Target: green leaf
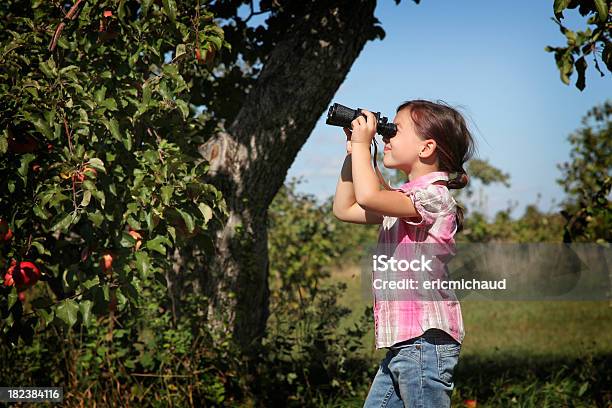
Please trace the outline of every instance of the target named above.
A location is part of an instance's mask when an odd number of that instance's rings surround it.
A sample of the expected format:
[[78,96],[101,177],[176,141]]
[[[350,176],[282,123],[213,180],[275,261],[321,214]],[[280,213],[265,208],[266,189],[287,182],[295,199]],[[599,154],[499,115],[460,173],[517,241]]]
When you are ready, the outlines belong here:
[[189,108],[188,104],[184,101],[179,99],[178,98],[175,102],[177,106],[180,110],[182,114],[182,116],[184,120],[187,119],[187,118],[189,114]]
[[599,19],[600,22],[605,22],[608,16],[608,7],[605,1],[603,0],[594,0],[595,5]]
[[174,187],[172,186],[162,186],[161,189],[161,194],[162,200],[164,205],[169,205],[174,189]]
[[177,22],[176,21],[176,4],[175,0],[163,0],[163,4],[165,13],[171,21],[173,23]]
[[3,154],[7,152],[8,148],[8,129],[5,128],[3,132],[0,136],[0,154]]
[[198,204],[198,208],[202,214],[205,220],[205,223],[209,223],[208,222],[212,217],[212,209],[207,205],[203,203]]
[[57,74],[57,69],[54,61],[51,56],[47,61],[40,62],[39,67],[44,74],[50,79],[54,78]]
[[212,45],[216,50],[220,50],[222,48],[223,40],[223,39],[217,36],[209,36],[207,39]]
[[178,211],[185,222],[185,224],[187,228],[189,233],[193,232],[195,225],[192,216],[186,212],[182,210],[177,208],[176,211]]
[[29,165],[35,158],[34,154],[28,153],[29,154],[24,154],[21,159],[21,164],[18,173],[21,177],[25,185],[26,182],[26,178],[29,170]]
[[90,190],[86,190],[83,195],[83,197],[80,206],[84,208],[88,206],[90,202],[92,194]]
[[105,195],[104,191],[100,190],[92,190],[92,195],[99,201],[100,205],[104,210],[105,207]]
[[144,107],[144,108],[148,107],[149,104],[151,99],[152,92],[150,84],[147,80],[145,82],[142,87],[143,96],[141,105],[145,106]]
[[49,122],[44,118],[37,114],[33,114],[28,112],[24,112],[24,116],[27,120],[33,124],[37,131],[44,135],[47,139],[54,139],[54,134],[49,125]]
[[147,16],[148,10],[151,5],[153,2],[153,0],[142,0],[141,4],[142,14],[145,19]]
[[125,19],[126,15],[125,8],[125,4],[126,0],[120,0],[118,8],[118,17],[122,24],[125,24]]
[[153,250],[163,255],[166,255],[166,248],[164,244],[171,246],[172,244],[167,237],[158,235],[153,239],[147,241],[146,245],[145,245],[147,249]]
[[168,90],[167,85],[165,80],[161,80],[157,88],[157,92],[165,99],[174,99],[174,94]]
[[66,215],[58,222],[51,228],[53,229],[51,230],[64,232],[71,224],[75,219],[73,213],[70,213]]
[[125,296],[129,301],[135,304],[138,303],[139,299],[138,293],[133,285],[129,283],[125,284],[119,288],[119,292]]
[[122,140],[122,136],[119,129],[119,125],[118,121],[114,118],[108,119],[105,118],[101,120],[102,122],[107,128],[115,139],[120,141]]
[[90,326],[91,322],[92,322],[91,315],[91,311],[93,306],[93,302],[90,300],[82,300],[79,305],[79,309],[82,317],[82,321],[85,326]]
[[106,168],[105,170],[104,164],[102,160],[98,158],[91,158],[87,163],[88,166],[106,173]]
[[561,14],[562,17],[562,11],[567,8],[571,0],[554,0],[554,6],[553,4],[554,13],[557,14]]
[[152,212],[147,212],[145,215],[144,220],[147,224],[147,228],[149,232],[153,232],[152,231],[154,227],[153,222],[153,216]]
[[607,65],[608,70],[612,71],[612,43],[608,42],[605,46],[602,54],[602,58],[603,62]]
[[40,205],[36,205],[33,207],[33,211],[36,216],[41,219],[46,220],[49,218],[50,214],[39,206]]
[[53,309],[52,309],[48,311],[45,309],[41,308],[36,310],[36,312],[42,319],[45,324],[45,326],[48,326],[53,320],[55,316]]
[[59,72],[60,74],[64,74],[69,72],[72,71],[77,71],[80,69],[75,65],[69,65],[65,67],[60,69]]
[[585,57],[580,57],[576,62],[575,64],[578,75],[578,78],[575,85],[578,89],[582,91],[585,87],[585,73],[587,66],[587,64],[584,58]]
[[128,132],[126,132],[123,141],[123,143],[126,149],[126,150],[131,151],[132,149],[132,137],[130,133]]
[[159,152],[156,150],[148,150],[143,153],[143,155],[144,159],[149,163],[153,165],[157,164],[159,161]]
[[186,54],[186,49],[185,44],[178,44],[175,51],[175,55],[174,59],[177,59]]
[[14,305],[18,298],[18,296],[17,292],[13,291],[11,291],[8,295],[8,309],[9,309]]
[[149,257],[147,252],[141,251],[137,251],[135,255],[136,259],[136,264],[137,270],[139,274],[142,279],[146,279],[148,277],[150,270],[150,262]]
[[581,386],[578,392],[578,397],[582,397],[582,396],[587,390],[589,386],[589,382],[587,381],[585,381]]
[[572,57],[570,52],[566,51],[561,60],[560,60],[558,65],[560,70],[561,79],[564,84],[569,85],[570,81],[570,77],[573,71],[573,66],[574,68]]
[[106,90],[106,86],[103,85],[102,87],[95,91],[94,95],[94,99],[96,102],[96,103],[100,105],[103,104],[106,98],[105,99]]
[[167,228],[168,232],[172,238],[173,241],[176,242],[176,232],[175,227],[172,226],[168,226]]
[[99,277],[97,276],[94,277],[89,279],[82,282],[82,286],[86,289],[89,289],[96,285],[99,285],[100,281]]
[[39,97],[38,89],[34,87],[27,87],[23,89],[31,94],[34,98],[38,99]]
[[34,241],[30,244],[36,248],[38,252],[41,256],[47,254],[47,255],[51,255],[50,251],[46,250],[43,245],[43,244],[37,241]]
[[137,51],[130,56],[128,61],[130,68],[133,68],[137,61],[140,56],[141,49],[139,48]]
[[135,245],[136,241],[128,232],[122,231],[122,237],[120,241],[120,245],[123,247],[132,247]]
[[50,201],[51,205],[54,207],[59,208],[61,203],[64,201],[68,201],[71,199],[66,195],[64,194],[59,191],[55,191]]
[[104,219],[104,218],[100,211],[98,210],[94,213],[88,213],[87,216],[93,223],[96,228],[100,227]]
[[115,111],[117,110],[117,106],[116,102],[114,98],[106,98],[105,100],[100,103],[100,106],[106,107],[107,109],[111,111]]
[[61,303],[57,308],[56,312],[56,316],[61,320],[68,325],[69,328],[73,326],[77,320],[77,316],[79,309],[78,304],[72,299],[64,299]]

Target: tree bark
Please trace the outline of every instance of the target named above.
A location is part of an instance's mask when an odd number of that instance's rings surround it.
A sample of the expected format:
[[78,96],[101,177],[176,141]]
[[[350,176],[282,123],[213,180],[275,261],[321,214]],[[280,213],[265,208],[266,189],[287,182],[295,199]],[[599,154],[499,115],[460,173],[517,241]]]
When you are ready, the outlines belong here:
[[211,328],[226,336],[233,336],[246,353],[264,336],[269,310],[267,227],[267,209],[278,190],[283,184],[288,170],[322,114],[330,104],[332,98],[367,41],[383,36],[374,14],[375,0],[335,2],[333,9],[323,2],[293,25],[271,51],[255,84],[247,96],[236,118],[224,131],[217,134],[200,147],[200,152],[210,163],[210,182],[223,192],[230,214],[224,228],[216,232],[216,256],[210,264],[202,265],[202,285],[209,299],[208,321]]

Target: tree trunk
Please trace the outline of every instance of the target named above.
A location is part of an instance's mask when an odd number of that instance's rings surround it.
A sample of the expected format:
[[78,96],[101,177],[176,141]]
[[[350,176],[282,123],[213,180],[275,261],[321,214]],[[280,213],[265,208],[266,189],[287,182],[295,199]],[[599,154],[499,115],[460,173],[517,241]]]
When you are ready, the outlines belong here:
[[[323,112],[329,105],[333,96],[367,41],[383,35],[374,16],[375,0],[337,2],[333,9],[323,2],[293,25],[271,51],[255,84],[245,99],[240,111],[231,125],[201,146],[200,152],[210,163],[210,182],[222,191],[230,212],[229,220],[222,230],[216,231],[216,256],[212,264],[202,265],[202,285],[210,299],[208,319],[211,328],[227,336],[234,336],[245,352],[258,342],[264,334],[269,311],[267,227],[267,209],[278,190],[283,184],[288,170]],[[342,143],[340,130],[337,143]]]

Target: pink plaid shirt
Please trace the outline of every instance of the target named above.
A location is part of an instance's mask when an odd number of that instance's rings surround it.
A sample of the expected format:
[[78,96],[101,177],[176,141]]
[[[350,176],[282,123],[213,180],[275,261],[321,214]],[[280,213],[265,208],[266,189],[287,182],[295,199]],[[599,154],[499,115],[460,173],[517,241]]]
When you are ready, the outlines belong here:
[[[456,212],[456,202],[445,184],[433,184],[440,180],[448,180],[448,172],[436,171],[421,176],[404,184],[395,190],[405,192],[411,199],[422,218],[417,222],[408,218],[384,217],[379,234],[378,244],[400,251],[415,251],[419,253],[423,247],[420,243],[435,244],[436,252],[451,256],[455,254]],[[374,295],[374,315],[376,348],[390,347],[396,343],[422,335],[428,328],[438,328],[448,333],[461,344],[465,335],[460,305],[453,291],[430,291],[425,299],[438,299],[434,300],[397,300],[394,294]],[[437,272],[425,272],[431,274],[430,279],[434,279],[438,275],[447,274],[448,270],[445,261],[439,261]],[[402,247],[397,244],[409,244]]]

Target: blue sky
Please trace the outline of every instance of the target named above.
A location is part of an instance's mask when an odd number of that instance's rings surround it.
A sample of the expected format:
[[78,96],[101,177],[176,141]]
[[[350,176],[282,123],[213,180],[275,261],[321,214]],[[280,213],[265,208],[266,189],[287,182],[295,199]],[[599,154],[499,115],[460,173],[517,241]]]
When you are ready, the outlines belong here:
[[[398,6],[391,0],[380,0],[375,13],[386,32],[385,39],[367,43],[332,101],[351,107],[360,107],[379,112],[392,119],[397,106],[405,100],[421,98],[434,100],[441,99],[462,109],[474,132],[478,148],[477,155],[510,175],[511,187],[489,186],[483,189],[486,204],[480,209],[490,216],[514,203],[513,217],[519,217],[527,204],[536,204],[542,211],[555,211],[564,194],[555,181],[561,175],[555,164],[569,160],[570,147],[566,137],[580,126],[580,120],[591,107],[611,97],[612,84],[610,73],[602,78],[592,67],[592,59],[588,58],[587,87],[581,93],[573,84],[566,86],[560,81],[553,54],[544,51],[545,45],[559,46],[564,44],[564,38],[552,19],[552,1],[461,1],[423,0],[420,5],[405,0]],[[300,151],[287,176],[287,181],[292,177],[303,177],[297,191],[313,194],[321,200],[334,194],[341,166],[345,156],[344,135],[340,128],[325,125],[326,109],[307,142]],[[587,26],[585,20],[573,11],[566,15],[570,29]]]

